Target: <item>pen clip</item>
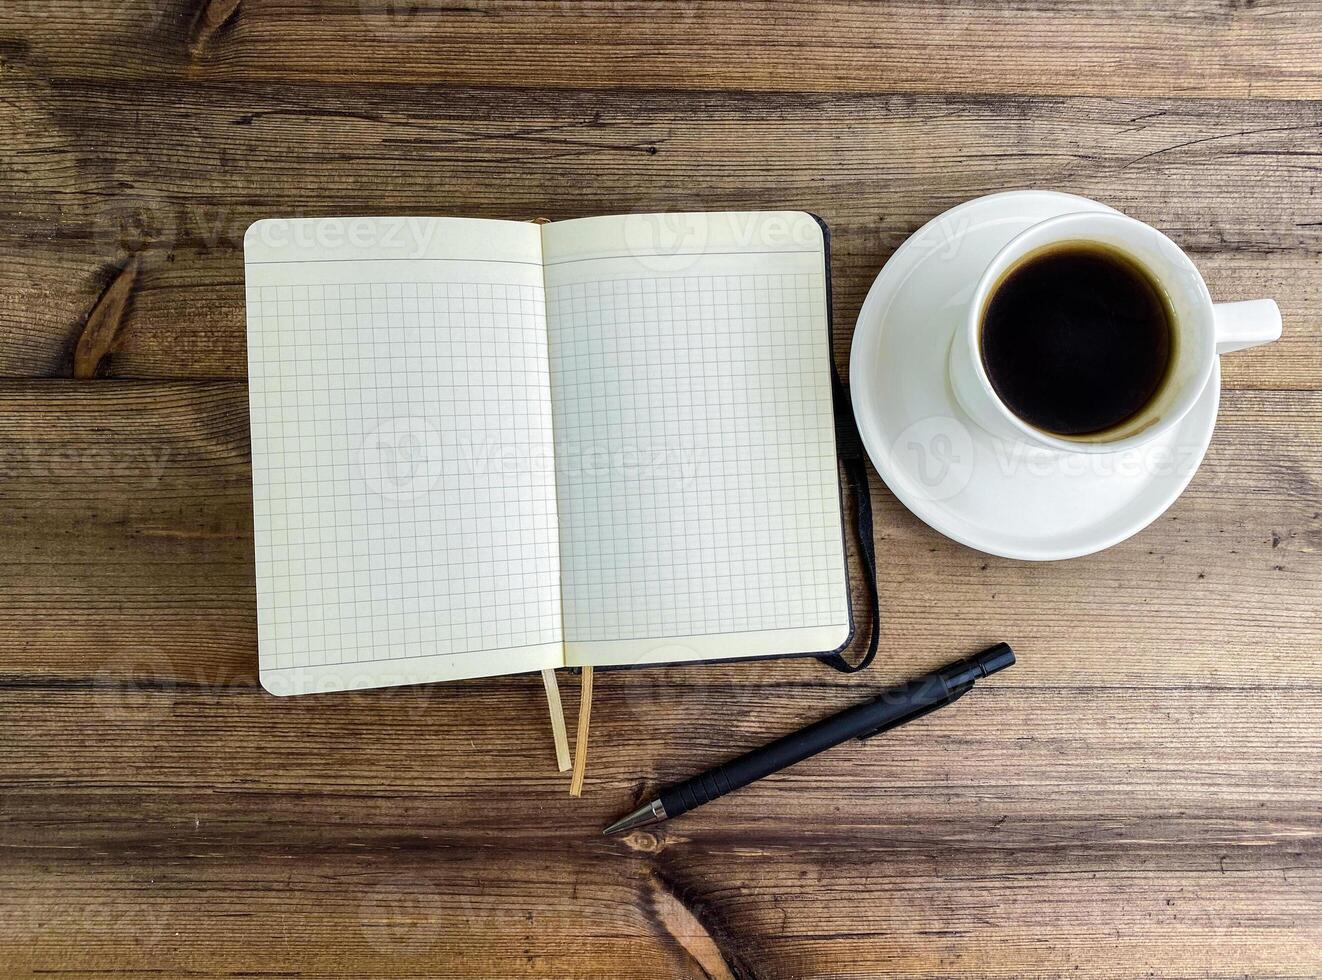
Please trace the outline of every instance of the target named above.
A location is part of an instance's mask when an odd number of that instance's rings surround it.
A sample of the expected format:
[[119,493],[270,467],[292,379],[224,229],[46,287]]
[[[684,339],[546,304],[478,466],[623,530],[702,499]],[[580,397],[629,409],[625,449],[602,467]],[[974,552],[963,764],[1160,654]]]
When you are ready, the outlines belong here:
[[957,700],[974,687],[973,683],[968,683],[952,690],[947,699],[938,701],[917,709],[874,730],[858,736],[858,741],[864,741],[917,719],[933,712],[952,703]]

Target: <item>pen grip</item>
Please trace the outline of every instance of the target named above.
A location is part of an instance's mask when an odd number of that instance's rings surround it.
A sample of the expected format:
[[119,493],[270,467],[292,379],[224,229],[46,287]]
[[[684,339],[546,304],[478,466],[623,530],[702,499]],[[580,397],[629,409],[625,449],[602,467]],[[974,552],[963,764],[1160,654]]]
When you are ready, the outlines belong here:
[[732,782],[726,766],[718,766],[671,788],[662,795],[662,801],[668,815],[685,812],[726,794],[748,783],[744,782],[736,783]]
[[875,731],[881,726],[912,713],[918,703],[945,702],[949,695],[943,685],[920,694],[917,688],[888,693],[890,697],[862,705],[825,719],[662,791],[660,798],[669,817],[677,816],[846,741]]

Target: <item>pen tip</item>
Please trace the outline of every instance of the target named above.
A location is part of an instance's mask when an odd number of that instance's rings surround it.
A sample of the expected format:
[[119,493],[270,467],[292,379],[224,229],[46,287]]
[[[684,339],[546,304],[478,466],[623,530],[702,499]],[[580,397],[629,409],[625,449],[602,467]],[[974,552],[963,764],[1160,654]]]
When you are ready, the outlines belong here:
[[656,800],[645,804],[619,820],[605,828],[602,832],[604,836],[611,836],[641,826],[657,823],[668,818],[660,801]]

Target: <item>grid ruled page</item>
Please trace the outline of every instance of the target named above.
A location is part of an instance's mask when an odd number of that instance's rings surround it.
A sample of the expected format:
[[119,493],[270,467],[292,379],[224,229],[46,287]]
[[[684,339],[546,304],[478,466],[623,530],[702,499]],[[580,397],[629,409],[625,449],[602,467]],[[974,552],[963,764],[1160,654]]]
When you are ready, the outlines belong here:
[[[831,392],[824,245],[819,227],[806,214],[632,216],[548,225],[543,230],[558,475],[567,662],[607,664],[675,661],[834,649],[848,636],[847,593]],[[768,242],[763,222],[778,222],[785,233]]]
[[352,246],[321,241],[312,222],[262,223],[250,231],[247,252],[249,363],[260,659],[263,684],[276,694],[304,693],[516,672],[561,664],[563,658],[551,412],[539,233],[528,225],[437,219],[415,227],[409,247],[388,245],[384,225],[368,226]]

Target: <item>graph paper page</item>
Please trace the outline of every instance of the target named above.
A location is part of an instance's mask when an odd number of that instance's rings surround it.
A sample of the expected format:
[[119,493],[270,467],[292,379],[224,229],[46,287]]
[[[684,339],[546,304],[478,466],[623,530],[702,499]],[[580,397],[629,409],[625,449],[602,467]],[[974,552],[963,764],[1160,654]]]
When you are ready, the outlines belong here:
[[262,683],[275,694],[297,694],[513,673],[563,664],[552,431],[540,231],[532,224],[454,219],[323,219],[258,222],[245,240],[259,651]]
[[607,665],[686,661],[832,650],[850,633],[831,391],[824,240],[820,226],[807,214],[778,212],[698,215],[635,215],[564,222],[543,226],[556,449],[567,664]]

